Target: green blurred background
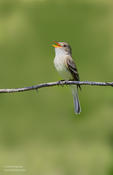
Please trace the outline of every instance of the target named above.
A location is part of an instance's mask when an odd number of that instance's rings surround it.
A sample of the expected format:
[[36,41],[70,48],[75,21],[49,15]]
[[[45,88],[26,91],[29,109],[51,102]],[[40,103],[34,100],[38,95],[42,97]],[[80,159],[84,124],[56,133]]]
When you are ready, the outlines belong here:
[[[61,87],[43,88],[38,91],[10,94],[0,94],[0,175],[10,174],[46,175],[113,175],[113,89],[110,87],[97,87],[85,86],[79,94],[82,108],[82,112],[79,117],[74,115],[73,102],[71,92],[68,87]],[[0,88],[12,88],[29,86],[45,82],[57,81],[61,79],[55,69],[53,64],[54,54],[54,50],[51,46],[54,40],[61,41],[66,41],[71,44],[73,53],[79,72],[81,80],[102,81],[113,81],[113,0],[59,0],[55,1],[51,0],[0,0]],[[10,170],[11,166],[13,170]]]

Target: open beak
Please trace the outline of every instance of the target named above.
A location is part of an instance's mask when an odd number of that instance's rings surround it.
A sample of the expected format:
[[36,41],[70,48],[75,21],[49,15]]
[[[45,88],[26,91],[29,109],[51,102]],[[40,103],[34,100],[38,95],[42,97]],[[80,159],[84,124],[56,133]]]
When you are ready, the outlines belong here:
[[[63,47],[58,42],[54,41],[55,44],[52,45],[53,47],[55,47],[55,48],[60,48]],[[56,45],[55,45],[56,44]]]

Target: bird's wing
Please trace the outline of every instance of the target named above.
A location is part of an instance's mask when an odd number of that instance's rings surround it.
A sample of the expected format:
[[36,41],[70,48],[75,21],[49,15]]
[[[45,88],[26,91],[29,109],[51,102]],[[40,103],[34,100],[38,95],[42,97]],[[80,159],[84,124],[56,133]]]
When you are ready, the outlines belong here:
[[78,72],[75,64],[71,56],[67,56],[66,60],[66,64],[67,68],[71,73],[74,79],[74,80],[79,81],[80,80]]

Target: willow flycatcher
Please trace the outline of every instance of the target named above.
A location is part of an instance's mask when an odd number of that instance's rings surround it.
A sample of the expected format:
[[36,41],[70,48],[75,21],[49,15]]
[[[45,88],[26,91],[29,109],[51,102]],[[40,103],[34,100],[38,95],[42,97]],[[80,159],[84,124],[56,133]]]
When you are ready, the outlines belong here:
[[[53,46],[55,49],[55,54],[54,63],[56,70],[60,73],[64,80],[73,80],[78,81],[80,80],[78,72],[75,64],[72,58],[72,53],[71,48],[69,44],[65,42],[56,42],[55,40],[55,44]],[[80,114],[81,110],[78,94],[78,88],[80,88],[80,85],[71,85],[72,89],[72,93],[74,102],[74,110],[76,114]]]

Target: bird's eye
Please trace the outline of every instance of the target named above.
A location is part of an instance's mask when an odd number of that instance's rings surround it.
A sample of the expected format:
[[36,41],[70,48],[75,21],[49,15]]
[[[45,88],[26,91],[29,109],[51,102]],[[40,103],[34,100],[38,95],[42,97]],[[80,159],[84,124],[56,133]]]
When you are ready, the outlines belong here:
[[66,47],[65,43],[63,46]]

